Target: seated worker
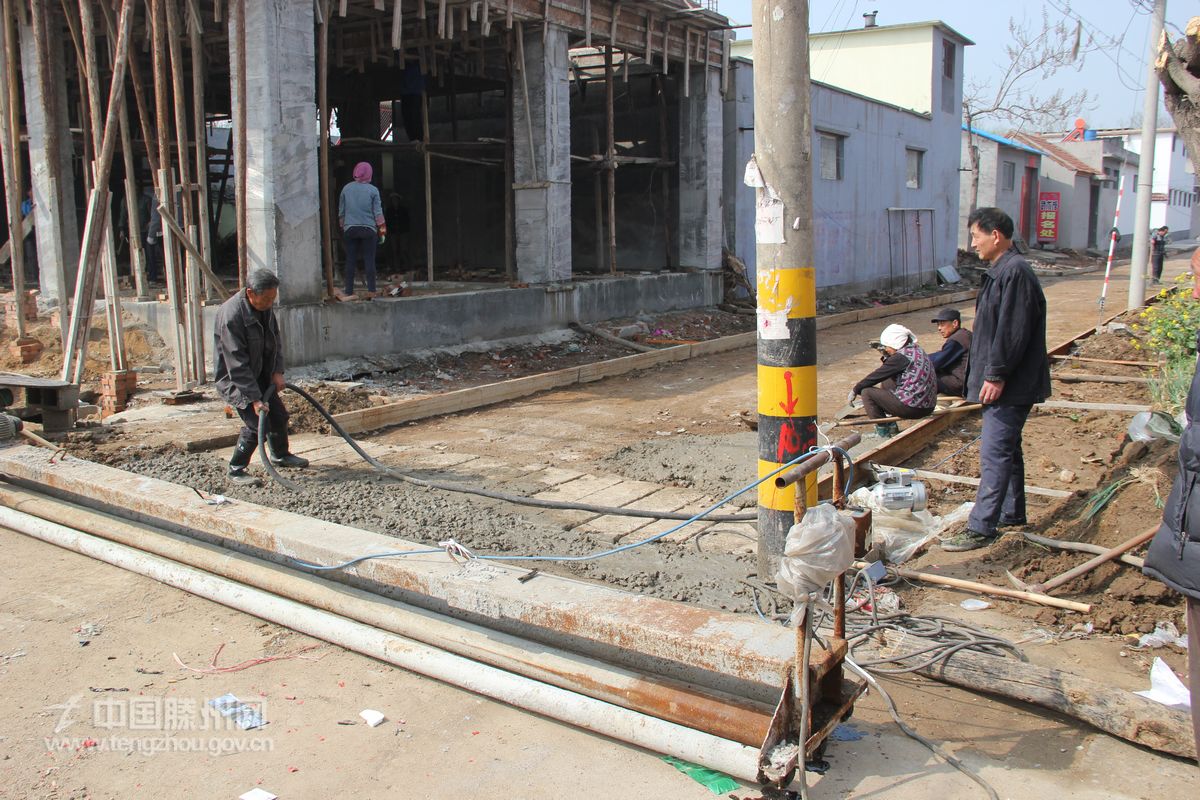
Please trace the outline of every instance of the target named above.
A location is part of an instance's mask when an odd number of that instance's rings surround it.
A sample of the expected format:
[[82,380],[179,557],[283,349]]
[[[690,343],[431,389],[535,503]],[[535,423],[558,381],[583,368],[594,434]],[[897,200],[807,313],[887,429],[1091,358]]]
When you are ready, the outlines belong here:
[[[880,338],[880,348],[884,354],[881,366],[859,381],[850,392],[847,403],[852,403],[855,397],[861,395],[868,419],[877,419],[889,416],[911,419],[929,416],[935,408],[937,389],[934,369],[928,356],[916,342],[915,337],[908,328],[892,323],[884,329]],[[900,431],[895,421],[875,425],[876,435],[887,439]]]
[[935,324],[944,341],[940,350],[928,356],[935,370],[938,394],[965,396],[966,376],[971,345],[971,332],[961,326],[961,314],[954,308],[942,308],[931,322]]

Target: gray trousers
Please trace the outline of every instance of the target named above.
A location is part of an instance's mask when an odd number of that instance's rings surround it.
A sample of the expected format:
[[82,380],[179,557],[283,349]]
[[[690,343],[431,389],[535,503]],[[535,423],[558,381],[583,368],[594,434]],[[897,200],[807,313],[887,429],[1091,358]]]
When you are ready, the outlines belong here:
[[1032,406],[995,405],[989,404],[982,407],[983,425],[980,449],[980,483],[976,494],[975,505],[968,519],[968,527],[971,531],[991,537],[997,536],[997,526],[1001,521],[1022,524],[1026,521],[1026,508],[1024,486],[1025,475],[1022,448],[1022,430]]

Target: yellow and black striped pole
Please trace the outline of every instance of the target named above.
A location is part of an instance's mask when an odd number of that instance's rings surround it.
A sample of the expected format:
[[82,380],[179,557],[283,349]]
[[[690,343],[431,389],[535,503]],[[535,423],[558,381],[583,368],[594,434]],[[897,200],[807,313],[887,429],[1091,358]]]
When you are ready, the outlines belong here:
[[[747,168],[747,181],[757,186],[756,223],[756,273],[758,316],[758,344],[757,348],[759,477],[796,458],[816,443],[817,384],[815,307],[816,280],[813,256],[811,158],[813,133],[810,108],[807,0],[753,0],[755,147],[754,163]],[[772,480],[760,484],[758,522],[760,579],[771,580],[787,533],[794,520],[795,501],[794,488],[776,489]],[[816,503],[816,472],[806,478],[807,503]]]

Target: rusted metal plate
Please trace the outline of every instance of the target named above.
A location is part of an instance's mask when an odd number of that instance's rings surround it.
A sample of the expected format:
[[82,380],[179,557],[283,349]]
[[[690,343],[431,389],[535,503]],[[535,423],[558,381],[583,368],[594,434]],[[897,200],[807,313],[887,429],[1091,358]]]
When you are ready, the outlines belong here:
[[[516,580],[528,570],[492,562],[455,563],[442,554],[365,561],[331,577],[382,592],[417,605],[644,672],[663,675],[758,702],[775,702],[785,669],[795,655],[792,630],[751,618],[633,594],[599,584],[547,575],[525,585]],[[429,549],[423,545],[243,502],[221,507],[208,506],[189,488],[70,457],[50,464],[48,452],[25,446],[0,450],[0,472],[48,493],[88,505],[129,509],[146,520],[178,532],[276,560],[297,559],[331,565],[370,553]]]

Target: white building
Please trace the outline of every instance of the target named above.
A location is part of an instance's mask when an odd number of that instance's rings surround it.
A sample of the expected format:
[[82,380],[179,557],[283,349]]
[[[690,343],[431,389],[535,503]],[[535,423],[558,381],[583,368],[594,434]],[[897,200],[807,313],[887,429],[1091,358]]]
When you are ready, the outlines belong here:
[[970,148],[975,147],[979,155],[979,175],[976,207],[998,207],[1010,215],[1016,226],[1015,236],[1028,243],[1035,243],[1038,239],[1036,227],[1037,221],[1042,151],[1023,143],[975,128],[970,129],[964,124],[962,128],[962,157],[958,235],[958,245],[962,250],[970,247],[967,223],[972,201],[972,181]]
[[[819,288],[841,292],[877,289],[906,290],[933,279],[936,268],[955,263],[959,220],[959,148],[964,48],[973,43],[939,20],[811,35],[809,41],[812,78],[814,255]],[[752,41],[734,42],[729,91],[725,101],[725,221],[727,246],[754,269],[754,190],[742,184],[743,170],[754,148]]]
[[[1200,229],[1193,229],[1193,209],[1197,203],[1196,178],[1183,141],[1173,128],[1159,128],[1156,133],[1150,219],[1152,229],[1165,225],[1169,227],[1172,237],[1178,239],[1200,234]],[[1114,138],[1120,139],[1128,150],[1141,154],[1141,131],[1132,129],[1097,129],[1096,136],[1103,139]]]

